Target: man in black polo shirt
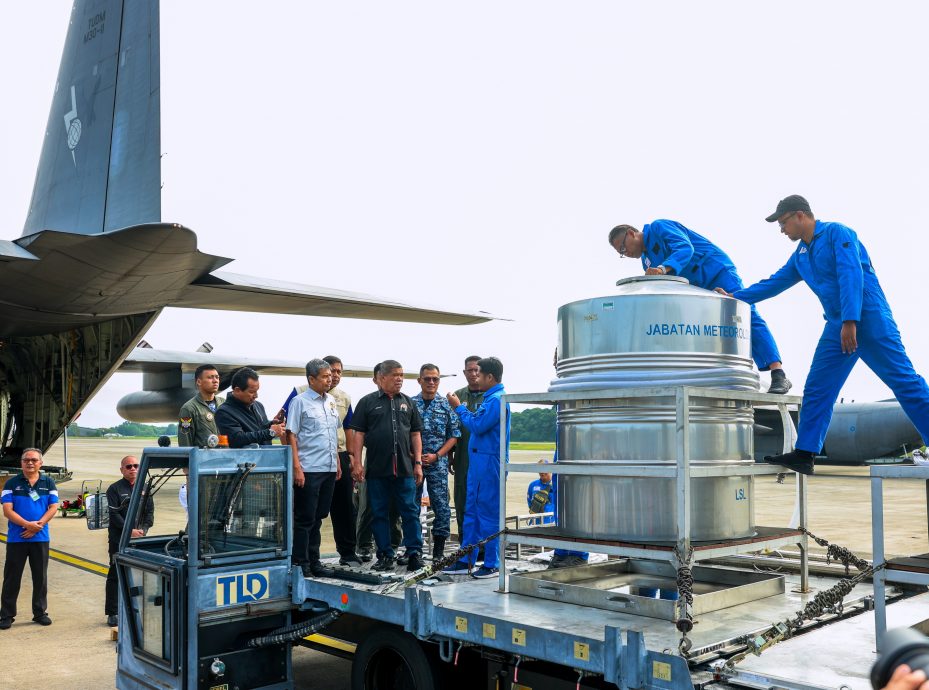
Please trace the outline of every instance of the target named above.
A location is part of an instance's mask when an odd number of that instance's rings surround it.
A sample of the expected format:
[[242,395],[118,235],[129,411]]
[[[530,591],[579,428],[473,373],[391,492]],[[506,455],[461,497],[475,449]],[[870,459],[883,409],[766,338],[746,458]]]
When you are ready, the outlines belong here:
[[[377,561],[372,569],[381,571],[392,570],[395,565],[395,555],[390,538],[388,508],[392,498],[399,510],[402,522],[403,542],[408,560],[407,571],[416,571],[425,566],[422,557],[422,538],[416,488],[423,481],[421,432],[423,427],[421,416],[410,397],[400,392],[403,382],[403,369],[398,361],[386,360],[379,365],[377,377],[379,390],[365,396],[359,400],[350,424],[354,432],[351,466],[353,479],[367,482],[367,496],[373,515],[373,529],[377,550]],[[361,464],[362,448],[367,452],[367,471]]]
[[231,381],[232,391],[229,397],[218,409],[215,416],[219,434],[227,436],[230,448],[242,448],[254,443],[260,445],[271,445],[273,438],[282,436],[284,429],[282,424],[269,422],[262,404],[257,402],[258,392],[260,385],[257,372],[250,368],[244,366],[234,373]]

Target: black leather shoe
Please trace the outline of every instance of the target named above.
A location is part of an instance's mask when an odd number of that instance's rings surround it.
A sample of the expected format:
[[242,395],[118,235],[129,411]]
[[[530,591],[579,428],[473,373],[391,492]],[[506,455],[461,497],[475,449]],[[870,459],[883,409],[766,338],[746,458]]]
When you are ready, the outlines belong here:
[[323,565],[320,561],[312,561],[309,565],[310,573],[315,577],[320,577],[325,576],[327,571]]
[[339,564],[344,566],[361,567],[362,563],[358,555],[353,553],[346,556],[340,557]]
[[420,553],[414,552],[408,556],[407,563],[407,571],[411,572],[418,571],[426,566]]
[[107,625],[110,627],[118,627],[118,615],[107,615]]
[[378,558],[376,562],[371,569],[375,571],[389,571],[394,570],[396,563],[396,558],[389,556],[383,556]]
[[444,551],[445,547],[446,539],[445,537],[433,537],[433,543],[432,556],[434,561],[441,560],[444,556]]
[[770,394],[780,394],[782,395],[788,393],[792,387],[792,383],[785,375],[775,376],[772,374],[771,384],[767,392]]
[[33,617],[33,622],[37,623],[43,626],[48,626],[52,624],[52,620],[50,618],[47,614],[41,614],[41,615]]
[[14,620],[9,618],[0,619],[0,630],[6,630],[11,628],[13,621]]
[[374,559],[371,551],[367,549],[363,549],[359,555],[360,560],[365,563],[369,562]]
[[402,566],[407,565],[409,556],[405,551],[404,554],[396,558],[396,564]]
[[808,451],[799,450],[795,450],[789,453],[772,456],[765,456],[765,462],[784,466],[793,471],[807,475],[814,475],[814,463],[813,459],[814,455]]

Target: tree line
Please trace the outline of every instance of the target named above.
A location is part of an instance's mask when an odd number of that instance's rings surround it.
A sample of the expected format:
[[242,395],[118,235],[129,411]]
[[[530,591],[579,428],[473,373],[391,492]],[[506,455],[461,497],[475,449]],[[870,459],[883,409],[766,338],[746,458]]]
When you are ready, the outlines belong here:
[[511,413],[511,441],[518,442],[554,442],[556,430],[556,412],[553,406],[546,408],[532,408],[518,412]]
[[163,435],[176,436],[177,432],[177,423],[163,425],[140,424],[133,422],[125,421],[116,426],[100,428],[92,428],[82,427],[75,423],[69,424],[68,431],[70,437],[103,437],[108,434],[116,434],[129,437],[154,437]]
[[[554,407],[548,408],[533,408],[511,414],[511,441],[522,442],[555,442],[556,414]],[[108,434],[117,434],[128,437],[156,437],[162,435],[177,436],[177,424],[155,425],[125,421],[116,426],[97,428],[82,427],[73,422],[68,428],[68,432],[71,437],[103,437]]]

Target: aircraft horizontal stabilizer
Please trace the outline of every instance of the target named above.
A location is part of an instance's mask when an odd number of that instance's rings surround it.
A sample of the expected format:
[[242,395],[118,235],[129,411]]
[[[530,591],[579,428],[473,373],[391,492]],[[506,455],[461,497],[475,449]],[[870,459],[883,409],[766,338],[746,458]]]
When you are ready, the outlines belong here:
[[38,257],[19,246],[14,242],[6,240],[0,240],[0,261],[23,260],[38,260]]
[[327,288],[252,277],[223,271],[214,271],[191,284],[178,300],[173,300],[170,306],[179,307],[346,318],[457,325],[466,325],[484,322],[498,318],[485,312],[449,312],[436,307],[403,303],[365,294],[348,292]]

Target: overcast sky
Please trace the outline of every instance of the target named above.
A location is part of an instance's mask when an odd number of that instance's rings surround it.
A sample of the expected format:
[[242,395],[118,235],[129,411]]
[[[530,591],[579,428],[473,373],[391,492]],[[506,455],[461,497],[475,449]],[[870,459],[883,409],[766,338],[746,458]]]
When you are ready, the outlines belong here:
[[[163,219],[193,228],[204,251],[235,258],[232,271],[458,308],[482,309],[514,320],[464,328],[168,309],[145,337],[158,348],[193,349],[208,339],[219,353],[301,359],[333,353],[354,365],[395,358],[412,370],[428,359],[455,373],[467,354],[496,355],[505,363],[504,383],[510,392],[544,391],[551,377],[557,308],[568,301],[613,293],[615,280],[641,272],[640,263],[619,258],[605,242],[610,227],[623,221],[640,227],[656,218],[673,218],[713,240],[731,256],[747,284],[768,276],[785,262],[794,246],[763,219],[786,194],[803,193],[819,219],[841,221],[856,230],[870,253],[917,370],[929,374],[926,317],[927,86],[929,8],[924,3],[802,2],[665,2],[273,3],[161,0]],[[5,66],[0,124],[0,238],[15,239],[22,232],[70,11],[68,0],[5,5],[0,61]],[[759,307],[775,334],[796,392],[800,392],[823,324],[819,303],[803,283]],[[116,375],[90,405],[80,423],[90,426],[116,423],[115,401],[142,385],[138,375]],[[861,362],[842,391],[846,399],[877,400],[891,394]],[[263,377],[261,399],[274,410],[296,380]],[[356,381],[347,388],[358,397],[371,387]],[[442,390],[464,384],[460,375]]]

